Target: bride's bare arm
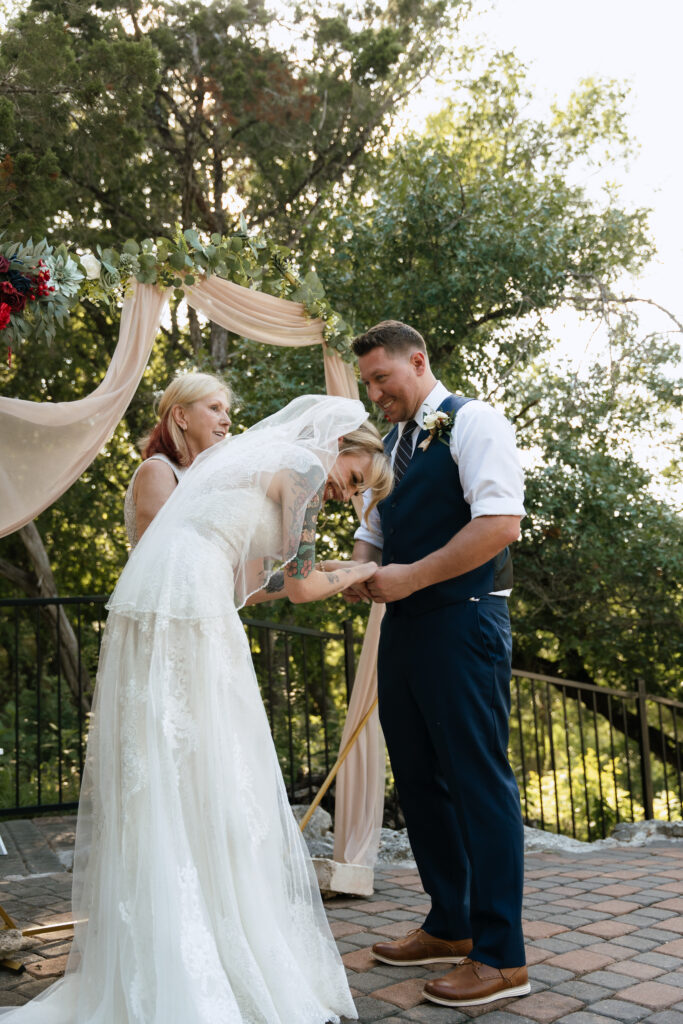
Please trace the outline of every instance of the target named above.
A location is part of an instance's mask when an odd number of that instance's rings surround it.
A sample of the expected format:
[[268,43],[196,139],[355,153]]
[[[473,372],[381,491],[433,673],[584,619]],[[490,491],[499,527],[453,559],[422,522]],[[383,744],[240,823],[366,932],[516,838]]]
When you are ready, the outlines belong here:
[[314,568],[304,577],[289,575],[285,569],[285,594],[294,603],[301,603],[325,599],[371,577],[376,572],[377,564],[369,562],[335,570],[322,572]]

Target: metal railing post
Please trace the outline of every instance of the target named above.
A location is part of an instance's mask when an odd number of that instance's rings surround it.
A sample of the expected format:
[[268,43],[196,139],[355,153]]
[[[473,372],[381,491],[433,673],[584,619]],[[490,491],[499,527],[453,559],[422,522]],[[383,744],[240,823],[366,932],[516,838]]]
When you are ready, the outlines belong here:
[[640,678],[637,681],[637,699],[640,736],[641,769],[642,779],[643,801],[645,820],[651,820],[654,816],[653,803],[654,797],[653,790],[648,720],[647,719],[647,693],[644,679]]

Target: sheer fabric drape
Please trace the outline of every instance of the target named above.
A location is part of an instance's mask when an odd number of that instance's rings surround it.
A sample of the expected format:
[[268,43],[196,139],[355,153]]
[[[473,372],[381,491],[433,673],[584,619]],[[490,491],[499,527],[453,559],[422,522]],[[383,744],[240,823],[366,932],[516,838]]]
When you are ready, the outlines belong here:
[[[0,396],[0,494],[0,537],[13,532],[37,516],[74,483],[110,438],[136,391],[161,322],[169,293],[152,286],[138,284],[123,305],[118,342],[105,378],[88,397],[69,403],[38,403]],[[353,369],[323,343],[322,321],[309,319],[302,305],[251,290],[213,276],[185,290],[188,303],[214,322],[235,333],[266,344],[297,346],[322,344],[327,393],[357,399],[358,389]],[[378,846],[384,795],[384,749],[376,710],[338,773],[336,785],[335,860],[373,865]],[[376,692],[376,654],[382,608],[373,607],[354,685],[342,741],[342,748],[373,702]]]

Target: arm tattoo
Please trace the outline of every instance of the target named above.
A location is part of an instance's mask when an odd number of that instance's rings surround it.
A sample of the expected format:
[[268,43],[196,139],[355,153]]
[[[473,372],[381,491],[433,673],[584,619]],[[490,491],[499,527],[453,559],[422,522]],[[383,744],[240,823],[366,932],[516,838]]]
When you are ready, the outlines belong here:
[[264,588],[267,593],[280,593],[284,588],[284,572],[281,570],[272,574]]
[[291,578],[305,579],[313,571],[315,564],[315,543],[317,519],[322,505],[324,483],[308,504],[305,511],[302,531],[298,549],[295,556],[286,567],[287,576]]

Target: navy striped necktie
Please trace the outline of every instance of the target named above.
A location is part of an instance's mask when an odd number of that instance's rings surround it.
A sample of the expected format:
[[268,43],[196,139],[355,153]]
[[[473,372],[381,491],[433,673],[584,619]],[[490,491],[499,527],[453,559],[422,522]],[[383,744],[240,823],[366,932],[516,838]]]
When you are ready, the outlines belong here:
[[413,444],[413,432],[417,425],[416,421],[411,418],[405,425],[396,449],[393,468],[394,470],[394,482],[396,486],[403,476],[412,456]]

